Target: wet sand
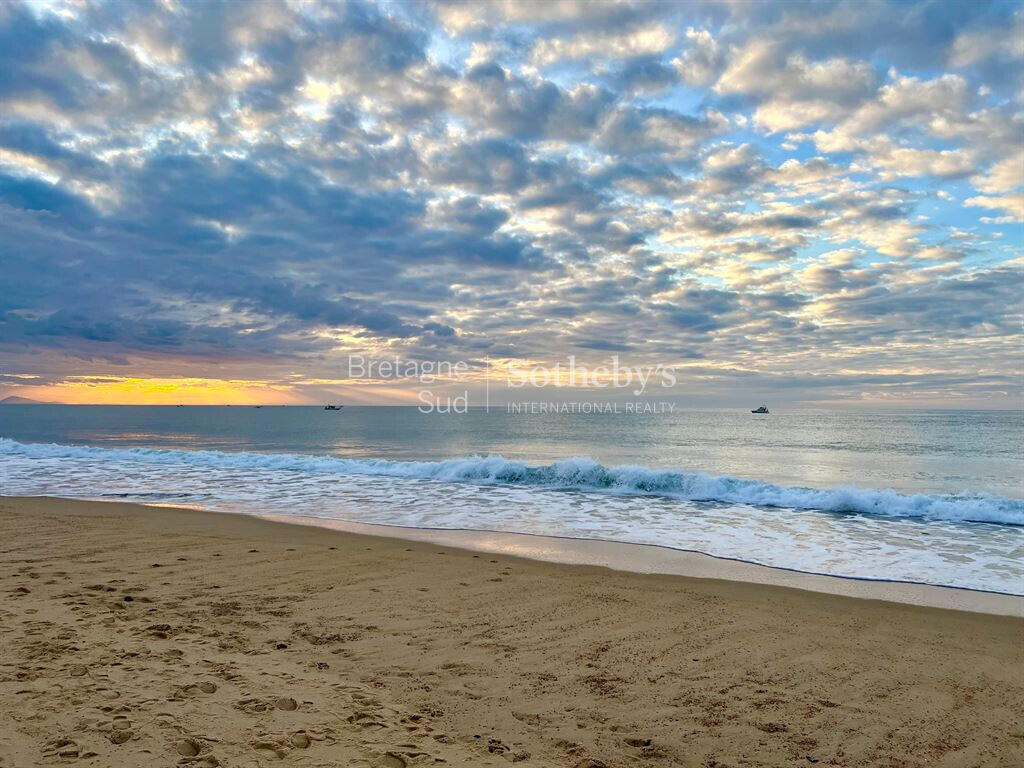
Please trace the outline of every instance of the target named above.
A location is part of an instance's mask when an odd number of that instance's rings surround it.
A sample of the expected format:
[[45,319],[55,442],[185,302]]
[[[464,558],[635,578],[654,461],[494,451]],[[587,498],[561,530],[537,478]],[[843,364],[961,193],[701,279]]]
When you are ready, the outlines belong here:
[[1024,622],[1020,618],[886,602],[770,585],[542,562],[439,544],[336,531],[233,515],[112,503],[0,498],[0,767],[71,764],[95,766],[505,766],[755,766],[1015,766],[1024,764]]
[[673,575],[781,586],[830,594],[1024,618],[1024,596],[994,592],[879,579],[839,577],[768,566],[730,558],[718,557],[695,551],[654,545],[491,531],[411,528],[381,524],[369,524],[292,514],[288,515],[263,515],[266,519],[376,536],[387,536],[437,544],[485,553],[509,555],[556,563],[601,566],[615,570],[637,573]]

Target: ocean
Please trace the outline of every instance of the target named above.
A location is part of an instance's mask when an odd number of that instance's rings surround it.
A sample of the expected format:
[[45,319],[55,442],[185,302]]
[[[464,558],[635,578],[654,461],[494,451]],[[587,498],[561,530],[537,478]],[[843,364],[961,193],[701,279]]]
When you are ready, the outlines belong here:
[[347,407],[337,413],[310,407],[174,407],[21,405],[0,407],[0,494],[64,496],[193,506],[229,512],[295,515],[421,528],[513,532],[658,545],[795,570],[855,578],[914,582],[1024,595],[1024,411],[777,410],[764,417],[737,410],[684,410],[650,413],[509,413],[502,409],[471,409],[465,414],[423,414],[413,407]]

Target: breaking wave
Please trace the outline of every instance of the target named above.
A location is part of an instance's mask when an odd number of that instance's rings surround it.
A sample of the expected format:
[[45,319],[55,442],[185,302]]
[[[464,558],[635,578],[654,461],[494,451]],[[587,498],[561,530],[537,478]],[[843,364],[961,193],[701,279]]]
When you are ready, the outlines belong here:
[[115,449],[57,444],[23,443],[0,437],[0,456],[48,459],[60,458],[167,465],[184,464],[196,467],[304,472],[325,474],[386,476],[447,482],[469,482],[642,496],[659,496],[687,500],[880,516],[1024,525],[1024,500],[1010,499],[991,494],[967,492],[947,495],[903,494],[894,491],[841,487],[823,489],[791,487],[733,477],[631,466],[606,467],[587,457],[566,458],[548,465],[536,466],[498,456],[477,456],[439,461],[404,461],[343,458],[317,455],[241,452],[163,450],[139,448]]

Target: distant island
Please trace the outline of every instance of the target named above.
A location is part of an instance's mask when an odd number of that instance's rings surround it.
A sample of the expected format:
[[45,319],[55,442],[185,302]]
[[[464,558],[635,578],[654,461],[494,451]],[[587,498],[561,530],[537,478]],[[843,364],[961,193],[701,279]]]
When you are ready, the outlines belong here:
[[45,404],[45,403],[28,398],[17,396],[9,396],[0,400],[0,405],[20,405],[41,404]]

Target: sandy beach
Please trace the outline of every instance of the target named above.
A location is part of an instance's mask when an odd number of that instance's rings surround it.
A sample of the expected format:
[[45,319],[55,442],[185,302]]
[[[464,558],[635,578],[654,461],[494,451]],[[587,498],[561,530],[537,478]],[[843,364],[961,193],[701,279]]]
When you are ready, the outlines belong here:
[[701,766],[1014,766],[1024,764],[1024,621],[1018,618],[885,602],[762,584],[625,572],[486,554],[444,545],[291,525],[245,516],[110,503],[2,498],[0,506],[0,764],[4,768],[71,763],[95,766],[502,766]]

